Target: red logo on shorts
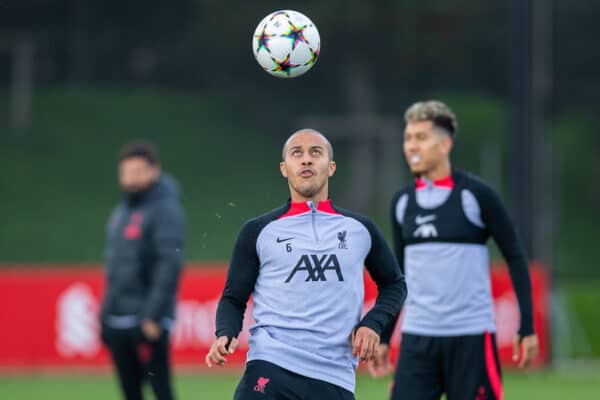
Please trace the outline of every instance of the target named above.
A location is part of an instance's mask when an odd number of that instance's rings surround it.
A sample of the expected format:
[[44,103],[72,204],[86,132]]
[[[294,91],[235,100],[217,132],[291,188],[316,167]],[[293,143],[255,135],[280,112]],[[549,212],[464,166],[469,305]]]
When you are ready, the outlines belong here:
[[485,388],[484,386],[480,386],[478,389],[478,393],[476,397],[476,400],[487,400],[487,398]]
[[138,357],[141,362],[145,364],[149,362],[149,361],[152,356],[152,349],[150,345],[146,343],[140,343],[137,348],[138,352]]
[[259,377],[257,381],[257,385],[254,387],[254,391],[257,392],[264,393],[265,387],[269,382],[270,380],[269,378]]

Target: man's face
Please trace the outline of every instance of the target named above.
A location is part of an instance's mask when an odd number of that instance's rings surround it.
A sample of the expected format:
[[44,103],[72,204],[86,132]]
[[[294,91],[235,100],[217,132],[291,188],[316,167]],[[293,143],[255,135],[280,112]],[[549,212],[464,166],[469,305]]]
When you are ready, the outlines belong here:
[[416,121],[407,123],[404,134],[404,151],[407,162],[412,173],[417,176],[425,175],[434,170],[448,157],[452,146],[452,141],[449,136],[437,131],[431,121]]
[[120,162],[118,167],[119,173],[119,183],[123,191],[130,193],[136,193],[145,189],[157,180],[160,174],[160,170],[159,167],[151,164],[143,157],[132,157],[124,159]]
[[304,132],[293,136],[289,142],[285,152],[285,158],[280,164],[280,169],[283,176],[287,178],[291,191],[306,199],[311,198],[320,193],[327,188],[328,178],[334,174],[336,167],[335,161],[330,160],[327,144],[324,138],[311,132]]

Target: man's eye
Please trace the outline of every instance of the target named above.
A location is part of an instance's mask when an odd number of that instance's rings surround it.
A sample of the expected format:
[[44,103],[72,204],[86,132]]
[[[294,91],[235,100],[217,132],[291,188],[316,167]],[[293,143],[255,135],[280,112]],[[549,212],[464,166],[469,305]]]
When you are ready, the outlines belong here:
[[322,152],[318,149],[314,149],[313,152],[314,155],[320,155],[321,153]]
[[292,153],[293,156],[297,156],[301,154],[302,153],[298,150],[293,150]]

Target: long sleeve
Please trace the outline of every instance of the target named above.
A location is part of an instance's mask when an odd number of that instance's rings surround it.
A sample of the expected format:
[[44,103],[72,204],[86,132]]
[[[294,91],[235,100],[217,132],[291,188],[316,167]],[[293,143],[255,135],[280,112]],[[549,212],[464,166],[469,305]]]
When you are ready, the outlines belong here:
[[244,314],[249,297],[253,291],[258,275],[260,264],[256,249],[256,241],[258,234],[258,230],[255,224],[250,221],[243,226],[240,231],[236,240],[227,275],[225,287],[217,308],[216,321],[216,337],[226,336],[230,338],[238,336],[242,328]]
[[369,220],[366,225],[371,235],[372,242],[371,249],[365,261],[365,265],[371,277],[377,285],[378,293],[375,304],[371,310],[366,314],[359,324],[359,326],[366,326],[372,329],[380,335],[389,325],[393,325],[397,316],[403,305],[407,292],[406,284],[401,270],[391,251],[381,233]]
[[396,206],[400,197],[400,193],[398,193],[392,201],[391,205],[390,214],[390,218],[392,229],[392,235],[393,247],[397,262],[403,274],[404,272],[404,250],[405,244],[403,239],[402,230],[402,226],[398,219],[396,215]]
[[[397,262],[402,273],[404,273],[404,248],[405,246],[402,234],[402,227],[396,215],[396,207],[401,194],[399,191],[392,199],[390,210],[390,218],[392,229],[392,236],[393,246]],[[400,313],[400,310],[393,319],[383,330],[381,336],[381,343],[389,344],[392,335]]]
[[534,334],[533,321],[532,300],[531,285],[526,254],[514,226],[498,195],[490,188],[486,185],[481,185],[478,191],[478,196],[482,212],[482,220],[497,244],[508,265],[509,271],[518,302],[520,311],[520,325],[519,334],[523,336]]

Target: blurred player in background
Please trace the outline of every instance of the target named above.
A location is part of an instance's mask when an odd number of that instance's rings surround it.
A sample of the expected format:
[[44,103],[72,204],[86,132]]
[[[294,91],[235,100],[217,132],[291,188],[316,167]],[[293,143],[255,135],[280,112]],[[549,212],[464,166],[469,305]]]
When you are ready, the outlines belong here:
[[[533,328],[531,289],[527,257],[514,227],[497,193],[479,178],[468,173],[452,169],[450,159],[457,126],[455,114],[439,100],[414,103],[405,113],[404,154],[416,181],[398,192],[392,200],[391,211],[394,247],[400,266],[405,274],[409,292],[403,321],[401,349],[394,379],[392,399],[420,400],[439,399],[444,392],[449,400],[480,399],[502,399],[502,386],[495,337],[495,328],[489,269],[489,257],[486,242],[492,236],[507,262],[520,309],[520,328],[514,339],[514,358],[522,368],[534,359],[538,350],[538,340]],[[388,344],[382,344],[376,357],[370,365],[371,373],[378,376],[389,372]],[[388,343],[393,328],[390,324],[382,338],[382,343]]]
[[[354,399],[356,356],[365,361],[373,357],[383,327],[391,323],[402,306],[406,293],[404,279],[393,255],[380,232],[369,219],[335,207],[328,197],[328,181],[336,170],[331,143],[321,134],[313,130],[301,130],[291,135],[284,145],[280,167],[281,173],[288,181],[291,199],[283,206],[251,220],[243,225],[235,244],[224,291],[218,306],[216,320],[216,339],[205,359],[208,366],[225,364],[227,355],[236,349],[247,301],[252,293],[254,325],[250,330],[251,334],[245,372],[236,390],[235,399]],[[379,288],[375,306],[361,319],[363,300],[363,272],[365,266]]]
[[170,380],[169,349],[169,333],[173,322],[177,288],[183,261],[184,229],[184,214],[179,198],[179,189],[174,179],[161,171],[156,149],[152,144],[144,142],[132,142],[122,149],[119,164],[119,182],[125,196],[112,213],[108,226],[105,260],[106,276],[106,292],[103,300],[101,314],[102,338],[111,353],[118,375],[122,391],[127,400],[142,400],[142,382],[149,381],[158,400],[169,400],[174,398]]

